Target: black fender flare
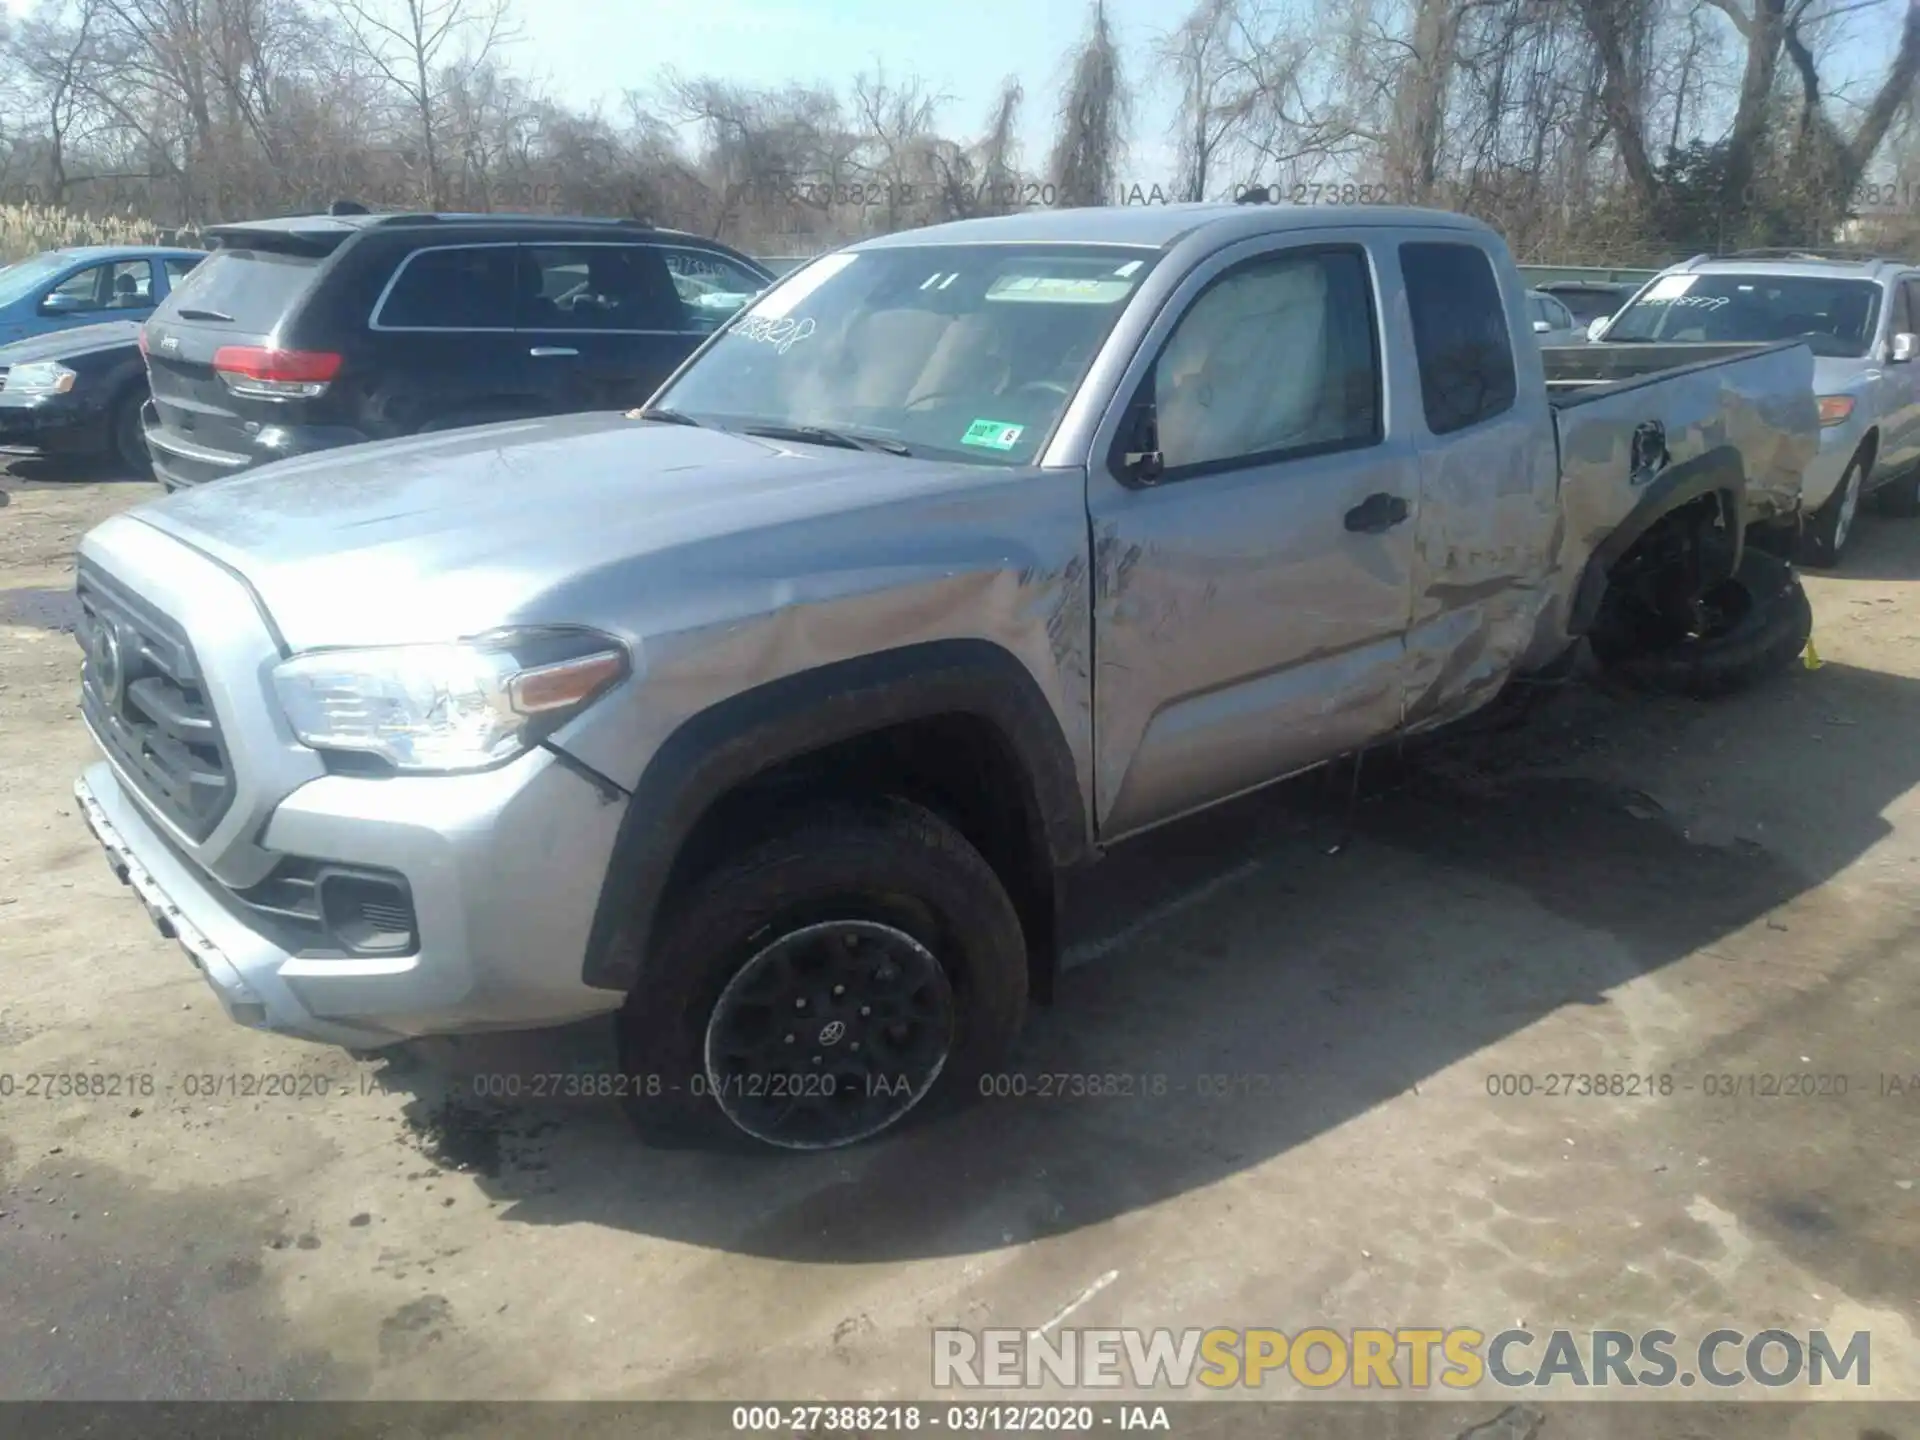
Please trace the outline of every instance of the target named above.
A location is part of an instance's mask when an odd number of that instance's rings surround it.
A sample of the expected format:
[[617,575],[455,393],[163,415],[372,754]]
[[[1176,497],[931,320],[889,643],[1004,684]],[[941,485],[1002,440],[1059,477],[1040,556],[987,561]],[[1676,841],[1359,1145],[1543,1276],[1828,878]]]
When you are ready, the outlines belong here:
[[1614,566],[1658,523],[1678,509],[1709,496],[1717,498],[1735,538],[1728,572],[1737,567],[1744,547],[1747,479],[1743,460],[1735,447],[1724,444],[1657,473],[1627,516],[1590,555],[1575,593],[1569,621],[1569,634],[1585,635],[1598,615]]
[[694,828],[721,797],[774,766],[841,741],[939,715],[965,714],[992,724],[1023,772],[1027,818],[1056,872],[1084,863],[1094,855],[1077,770],[1064,732],[1033,676],[1009,650],[985,640],[948,640],[904,646],[812,669],[760,685],[718,703],[683,722],[653,755],[628,799],[595,915],[581,974],[585,985],[627,992],[635,985],[674,863]]

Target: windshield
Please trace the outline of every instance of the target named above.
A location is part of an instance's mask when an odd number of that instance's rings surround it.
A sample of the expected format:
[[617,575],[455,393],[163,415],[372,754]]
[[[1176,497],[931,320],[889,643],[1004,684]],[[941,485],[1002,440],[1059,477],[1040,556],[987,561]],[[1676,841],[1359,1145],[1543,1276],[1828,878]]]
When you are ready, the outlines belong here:
[[1563,304],[1577,321],[1583,326],[1595,319],[1611,316],[1631,293],[1631,289],[1619,290],[1555,290],[1547,293]]
[[667,390],[656,397],[656,405],[724,428],[815,427],[902,444],[915,453],[993,464],[1031,463],[1126,304],[1158,258],[1156,250],[1103,246],[971,244],[888,248],[828,255],[781,281],[756,302]]
[[62,272],[70,262],[66,257],[51,252],[24,260],[0,270],[0,306],[9,306],[25,298]]
[[1656,281],[1611,323],[1603,338],[1609,342],[1777,342],[1803,339],[1816,356],[1854,358],[1866,354],[1874,329],[1879,288],[1874,282],[1816,276],[1790,276],[1759,273],[1669,275]]

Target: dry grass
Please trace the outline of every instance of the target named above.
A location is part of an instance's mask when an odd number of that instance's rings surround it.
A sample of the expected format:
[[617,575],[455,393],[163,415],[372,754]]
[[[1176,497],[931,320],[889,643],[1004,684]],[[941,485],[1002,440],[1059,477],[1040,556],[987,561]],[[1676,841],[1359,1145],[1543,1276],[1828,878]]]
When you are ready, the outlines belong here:
[[194,235],[176,231],[168,232],[148,221],[132,217],[94,217],[77,215],[56,207],[0,205],[0,264],[10,263],[47,249],[90,244],[112,244],[197,243]]

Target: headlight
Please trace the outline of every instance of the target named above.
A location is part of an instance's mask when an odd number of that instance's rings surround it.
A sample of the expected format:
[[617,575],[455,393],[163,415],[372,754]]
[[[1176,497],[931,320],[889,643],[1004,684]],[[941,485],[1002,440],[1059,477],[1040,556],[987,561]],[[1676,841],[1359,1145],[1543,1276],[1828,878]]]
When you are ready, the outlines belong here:
[[276,667],[272,679],[283,711],[299,740],[316,750],[360,752],[381,757],[403,772],[449,772],[485,769],[516,757],[587,706],[630,672],[629,655],[622,643],[596,631],[554,628],[501,631],[454,643],[316,651],[295,656]]
[[74,371],[55,362],[37,362],[12,367],[0,388],[9,394],[30,395],[51,395],[67,393],[72,389],[77,377]]

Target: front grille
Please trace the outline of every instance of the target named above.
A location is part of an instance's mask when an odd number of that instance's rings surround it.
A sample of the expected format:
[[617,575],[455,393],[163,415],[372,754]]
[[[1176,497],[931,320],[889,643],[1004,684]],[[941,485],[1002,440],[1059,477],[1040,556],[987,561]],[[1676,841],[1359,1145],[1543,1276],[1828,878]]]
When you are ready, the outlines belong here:
[[81,611],[76,633],[84,651],[82,711],[123,772],[158,810],[195,841],[205,840],[232,804],[235,788],[232,768],[191,645],[179,625],[84,561],[77,570],[76,589]]

